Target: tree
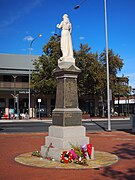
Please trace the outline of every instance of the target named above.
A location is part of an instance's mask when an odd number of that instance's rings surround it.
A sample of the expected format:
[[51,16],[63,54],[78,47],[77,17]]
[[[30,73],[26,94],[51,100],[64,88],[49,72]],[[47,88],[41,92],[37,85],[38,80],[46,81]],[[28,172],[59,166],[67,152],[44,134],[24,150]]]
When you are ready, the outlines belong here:
[[76,65],[81,69],[81,73],[79,74],[78,81],[78,85],[79,93],[80,95],[87,94],[98,94],[102,85],[101,81],[102,77],[102,74],[100,73],[102,69],[102,68],[98,60],[98,53],[92,54],[94,53],[90,52],[91,49],[87,44],[83,45],[81,43],[80,48],[80,50],[75,53],[76,61]]
[[[124,64],[123,61],[118,54],[115,55],[112,49],[109,49],[108,53],[109,65],[109,70],[110,86],[110,90],[111,88],[113,93],[115,89],[115,86],[117,78],[117,74],[120,70],[121,71],[122,68]],[[106,72],[106,52],[104,51],[105,52],[101,53],[99,58],[100,62],[103,67],[105,72]],[[106,78],[106,75],[105,76]]]
[[[104,50],[99,56],[97,52],[96,53],[92,53],[91,51],[91,47],[88,46],[88,44],[80,44],[80,49],[77,51],[74,50],[74,56],[76,60],[76,66],[80,68],[81,72],[78,77],[78,86],[79,96],[84,95],[97,95],[100,99],[101,97],[102,101],[103,110],[104,112],[104,105],[106,101],[107,90],[106,85],[106,53]],[[32,74],[31,83],[34,91],[41,93],[48,94],[54,94],[56,89],[56,80],[54,76],[53,71],[56,67],[58,62],[58,60],[62,55],[60,47],[60,37],[58,37],[52,36],[48,42],[43,48],[43,50],[44,54],[34,61],[35,70]],[[112,89],[113,97],[115,97],[117,90],[118,92],[117,83],[117,74],[122,68],[124,64],[123,61],[118,54],[115,55],[112,49],[110,49],[108,54],[109,58],[109,67],[110,73],[109,71],[110,79],[110,89]]]
[[[117,73],[121,70],[124,64],[123,61],[118,54],[115,55],[112,49],[109,49],[108,55],[109,63],[109,74],[110,84],[110,88],[112,91],[112,95],[113,101],[111,102],[114,102],[115,98],[115,96],[117,96],[119,100],[120,96],[120,95],[124,94],[124,96],[127,96],[128,94],[128,90],[129,88],[127,80],[128,80],[127,78],[117,77]],[[101,53],[99,58],[100,60],[101,65],[103,66],[106,71],[106,57],[105,59],[106,54],[105,51],[102,53]],[[107,93],[106,90],[108,88],[106,88],[106,84],[104,84],[105,86],[104,86],[105,88],[103,92],[103,97],[104,97],[105,97]],[[119,110],[118,113],[119,115]],[[104,98],[103,99],[104,102]],[[106,78],[106,75],[105,76]]]
[[56,67],[57,66],[57,62],[61,55],[60,44],[60,38],[58,37],[52,36],[49,41],[43,48],[43,50],[44,54],[34,61],[35,70],[32,74],[31,82],[34,92],[35,90],[38,92],[45,94],[54,94],[56,89],[56,81],[54,76],[53,71]]
[[[81,43],[80,48],[80,50],[75,53],[76,61],[77,66],[81,69],[81,73],[78,78],[78,82],[79,92],[80,95],[87,94],[96,95],[100,98],[102,105],[102,116],[104,116],[104,109],[105,109],[104,105],[106,104],[107,94],[107,86],[106,63],[106,53],[105,51],[103,52],[98,56],[98,55],[97,51],[95,54],[91,52],[90,53],[91,48],[89,48],[87,44],[83,45]],[[117,75],[118,71],[119,71],[122,69],[123,65],[123,61],[118,54],[115,55],[112,49],[110,49],[108,54],[109,58],[109,70],[110,70],[109,74],[110,78],[110,89],[112,90],[113,96],[114,98],[115,96],[116,87]]]

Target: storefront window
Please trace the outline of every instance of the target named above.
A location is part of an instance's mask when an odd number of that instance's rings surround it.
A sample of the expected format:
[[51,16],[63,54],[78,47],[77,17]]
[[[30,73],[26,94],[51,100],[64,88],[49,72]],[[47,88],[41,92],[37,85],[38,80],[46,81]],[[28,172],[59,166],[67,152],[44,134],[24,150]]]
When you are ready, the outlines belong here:
[[83,99],[79,100],[79,108],[82,110],[83,114],[90,114],[90,116],[95,116],[95,102],[93,99],[85,100],[81,100]]
[[5,112],[6,100],[5,98],[0,98],[0,112],[4,114]]
[[4,75],[3,77],[3,81],[6,82],[11,82],[12,80],[12,76],[10,75]]

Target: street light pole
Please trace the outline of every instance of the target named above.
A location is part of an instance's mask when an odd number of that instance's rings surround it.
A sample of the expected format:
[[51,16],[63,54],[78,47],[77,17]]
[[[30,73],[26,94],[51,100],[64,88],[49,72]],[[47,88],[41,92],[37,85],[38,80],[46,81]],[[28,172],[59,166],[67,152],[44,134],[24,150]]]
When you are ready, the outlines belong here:
[[13,93],[14,97],[14,115],[16,112],[15,113],[16,108],[16,80],[17,76],[16,75],[12,75],[14,79],[14,95]]
[[111,121],[110,118],[111,120],[110,115],[110,90],[109,75],[109,68],[108,53],[108,34],[107,19],[107,13],[106,4],[106,0],[104,0],[104,11],[105,25],[105,30],[106,44],[106,66],[107,70],[106,68],[107,74],[107,102],[108,116],[108,131],[111,131]]
[[[104,12],[105,26],[105,32],[106,46],[106,65],[107,79],[107,102],[108,116],[108,131],[111,131],[111,125],[110,110],[110,89],[109,84],[110,86],[109,79],[109,69],[108,54],[108,35],[107,20],[107,11],[106,4],[106,0],[104,0]],[[80,4],[75,6],[74,9],[76,10],[80,7],[81,3]],[[82,2],[84,2],[83,0]]]
[[[30,77],[31,73],[31,68],[29,64],[29,103],[28,101],[29,109],[28,107],[29,111],[29,119],[30,117],[30,105],[31,99],[30,94],[31,92],[30,87],[30,83],[31,75]],[[32,50],[32,46],[34,41],[38,38],[42,36],[42,34],[38,34],[38,36],[37,36],[30,42],[29,49],[29,55],[31,61]]]

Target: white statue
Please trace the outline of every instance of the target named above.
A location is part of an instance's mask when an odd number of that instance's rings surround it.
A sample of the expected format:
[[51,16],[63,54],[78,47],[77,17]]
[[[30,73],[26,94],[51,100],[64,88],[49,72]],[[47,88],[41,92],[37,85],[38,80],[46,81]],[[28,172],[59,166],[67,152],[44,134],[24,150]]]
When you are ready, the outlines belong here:
[[72,26],[70,22],[67,14],[64,14],[63,17],[63,21],[59,24],[57,24],[57,28],[61,28],[62,29],[61,34],[61,47],[62,55],[63,55],[60,59],[61,61],[65,59],[65,61],[68,59],[70,59],[70,61],[74,61],[73,58],[73,54],[72,41],[71,36]]

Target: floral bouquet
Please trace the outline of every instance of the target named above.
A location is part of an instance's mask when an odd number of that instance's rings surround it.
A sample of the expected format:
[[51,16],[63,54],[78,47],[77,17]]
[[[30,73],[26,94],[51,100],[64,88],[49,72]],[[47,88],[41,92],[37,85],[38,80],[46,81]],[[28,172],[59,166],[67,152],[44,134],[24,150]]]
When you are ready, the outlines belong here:
[[68,153],[68,151],[63,151],[61,154],[60,158],[60,162],[65,163],[69,163],[73,162],[77,164],[87,165],[87,154],[89,158],[91,158],[92,148],[92,144],[88,144],[81,146],[76,145],[76,146],[72,144],[71,145],[71,149]]

